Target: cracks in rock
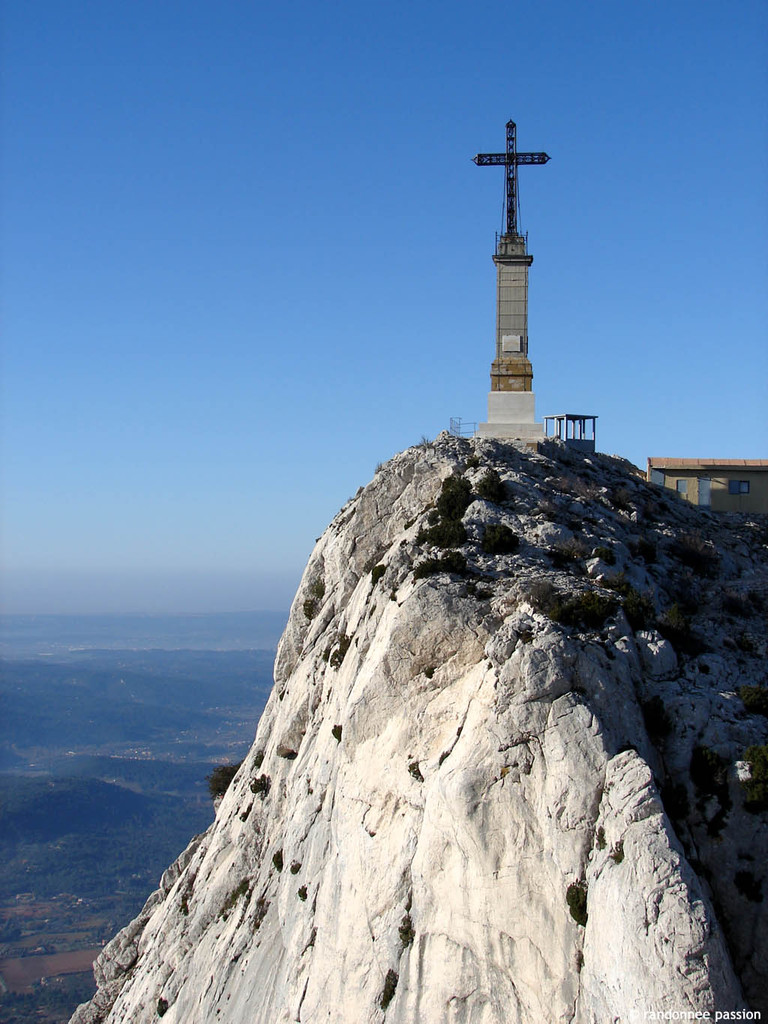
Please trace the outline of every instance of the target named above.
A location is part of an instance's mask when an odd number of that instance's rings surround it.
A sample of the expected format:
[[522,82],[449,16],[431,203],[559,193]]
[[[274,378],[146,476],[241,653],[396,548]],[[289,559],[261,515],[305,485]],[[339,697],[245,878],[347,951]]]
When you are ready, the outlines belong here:
[[[302,993],[297,1009],[296,1016],[294,1019],[297,1024],[301,1024],[301,1009],[306,996],[307,991],[309,983],[309,976],[305,981]],[[309,947],[305,947],[305,949]]]
[[468,708],[465,712],[464,719],[457,729],[456,737],[447,750],[441,753],[438,762],[438,768],[442,765],[445,760],[452,754],[459,741],[468,713]]
[[301,845],[307,838],[323,808],[326,796],[327,789],[324,789],[319,793],[316,805],[310,813],[304,829],[298,837],[298,845]]
[[469,999],[479,990],[479,986],[475,986],[467,992],[461,996],[457,995],[452,996],[447,999],[446,1004],[449,1007],[454,1008],[466,1004]]
[[576,1017],[581,996],[581,971],[583,967],[584,961],[583,953],[580,947],[576,953],[576,972],[578,976],[575,995],[571,1007],[565,1011],[565,1024],[572,1024]]

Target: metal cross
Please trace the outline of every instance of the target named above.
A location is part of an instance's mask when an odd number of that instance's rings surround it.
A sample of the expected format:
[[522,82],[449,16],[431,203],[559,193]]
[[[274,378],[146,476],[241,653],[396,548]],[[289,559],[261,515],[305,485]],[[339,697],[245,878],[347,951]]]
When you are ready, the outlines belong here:
[[517,166],[524,164],[544,164],[551,158],[545,153],[517,153],[516,134],[516,124],[511,120],[506,123],[506,153],[484,154],[477,154],[472,161],[478,166],[501,165],[506,166],[506,189],[505,196],[506,218],[506,235],[518,235],[518,220],[519,206],[517,182]]

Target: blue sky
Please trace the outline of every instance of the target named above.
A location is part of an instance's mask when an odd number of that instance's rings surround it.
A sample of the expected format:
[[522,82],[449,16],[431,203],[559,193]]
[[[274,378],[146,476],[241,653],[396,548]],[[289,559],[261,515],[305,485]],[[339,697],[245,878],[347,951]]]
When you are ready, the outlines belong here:
[[550,153],[547,166],[520,169],[522,223],[535,259],[530,278],[530,345],[538,414],[573,411],[598,414],[598,447],[644,465],[648,455],[766,458],[768,9],[762,0],[661,0],[336,3],[173,0],[6,0],[4,31],[3,306],[3,535],[7,611],[206,611],[286,607],[315,539],[341,504],[392,454],[447,427],[450,416],[484,420],[494,336],[494,235],[501,221],[502,171],[472,164],[475,152],[503,150],[505,120],[517,121],[519,148]]

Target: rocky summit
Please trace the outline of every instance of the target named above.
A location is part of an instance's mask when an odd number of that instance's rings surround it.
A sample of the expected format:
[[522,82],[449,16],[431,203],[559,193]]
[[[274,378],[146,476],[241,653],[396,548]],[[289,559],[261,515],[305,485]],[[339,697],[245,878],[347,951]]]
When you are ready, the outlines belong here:
[[552,441],[532,451],[513,443],[443,436],[394,456],[339,512],[312,552],[277,652],[274,687],[250,752],[223,797],[214,822],[167,871],[139,916],[106,946],[95,967],[99,991],[72,1018],[73,1023],[167,1021],[176,1024],[379,1024],[541,1024],[545,1022],[627,1022],[666,1012],[768,1013],[768,734],[765,657],[768,596],[768,527],[759,517],[723,517],[689,506],[618,458],[577,453]]

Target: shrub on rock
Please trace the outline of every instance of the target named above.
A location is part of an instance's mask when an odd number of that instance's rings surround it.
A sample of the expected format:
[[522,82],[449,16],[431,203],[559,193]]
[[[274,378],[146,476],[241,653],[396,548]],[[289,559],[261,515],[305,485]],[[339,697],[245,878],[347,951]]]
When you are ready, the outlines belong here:
[[487,554],[510,554],[517,551],[520,543],[519,538],[510,528],[503,524],[497,523],[488,525],[485,530],[482,541],[482,550]]

